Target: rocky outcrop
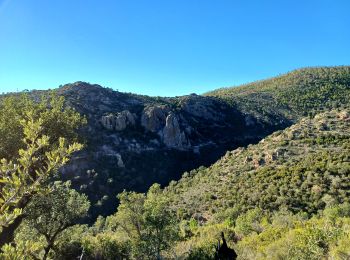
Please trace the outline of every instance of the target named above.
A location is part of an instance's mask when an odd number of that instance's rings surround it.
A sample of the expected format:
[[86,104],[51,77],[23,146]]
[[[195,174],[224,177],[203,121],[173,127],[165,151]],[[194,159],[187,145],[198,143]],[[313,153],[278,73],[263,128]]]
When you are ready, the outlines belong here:
[[174,112],[170,111],[169,107],[165,106],[150,106],[145,108],[142,114],[141,119],[141,124],[145,129],[147,131],[153,132],[158,134],[163,144],[170,148],[183,149],[190,147],[188,139],[186,136],[185,132],[180,129],[179,119]]
[[106,129],[113,130],[115,123],[114,124],[115,119],[115,116],[111,114],[110,115],[102,116],[101,121],[101,123]]
[[116,155],[117,160],[117,164],[119,168],[124,168],[125,166],[121,156],[118,152]]
[[141,125],[148,131],[153,132],[157,132],[164,127],[166,120],[167,113],[169,112],[169,108],[165,106],[150,106],[145,108],[142,114],[141,119]]
[[135,115],[133,115],[130,111],[126,110],[123,111],[118,113],[114,115],[115,114],[111,114],[103,116],[102,115],[101,122],[102,124],[106,129],[120,131],[124,130],[128,125],[135,125]]
[[[145,130],[150,132],[157,133],[159,137],[159,139],[166,147],[178,149],[184,149],[190,147],[190,143],[187,137],[185,132],[181,130],[178,116],[174,112],[170,111],[169,107],[160,105],[158,106],[149,106],[144,109],[141,115],[141,124]],[[136,124],[136,116],[127,110],[123,111],[115,114],[111,114],[102,116],[100,121],[103,126],[104,127],[109,130],[122,131],[127,128],[127,126]],[[140,150],[139,145],[133,150]]]
[[170,112],[168,116],[166,118],[166,123],[161,133],[161,137],[163,142],[167,147],[178,148],[182,149],[190,146],[189,142],[185,134],[180,128],[177,116],[174,113]]

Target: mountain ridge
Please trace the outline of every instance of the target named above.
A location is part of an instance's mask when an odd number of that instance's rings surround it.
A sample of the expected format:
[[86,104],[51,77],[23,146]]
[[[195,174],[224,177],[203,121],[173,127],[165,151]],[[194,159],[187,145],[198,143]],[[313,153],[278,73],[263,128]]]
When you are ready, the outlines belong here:
[[[253,87],[243,86],[223,93],[219,90],[203,95],[192,94],[178,97],[152,97],[120,92],[94,84],[79,82],[64,85],[52,91],[65,97],[66,104],[74,108],[87,118],[88,124],[79,134],[86,139],[86,148],[72,159],[71,163],[62,169],[64,179],[71,180],[75,189],[88,194],[94,206],[92,212],[93,216],[110,214],[116,206],[115,196],[124,189],[145,192],[155,181],[165,186],[172,180],[178,180],[184,172],[214,163],[229,150],[255,143],[275,131],[283,129],[291,125],[306,114],[333,108],[348,106],[347,98],[350,94],[350,66],[341,67],[304,69],[287,74],[263,81],[265,89],[258,88],[252,83]],[[290,92],[282,92],[282,99],[275,89],[291,89],[296,98],[301,96],[301,106],[295,106],[295,101],[289,102],[283,98],[291,96]],[[49,93],[46,91],[33,91],[28,93],[34,97]],[[322,75],[324,69],[328,76],[319,77],[311,75]],[[317,95],[319,89],[323,90]],[[295,84],[294,78],[298,79]]]

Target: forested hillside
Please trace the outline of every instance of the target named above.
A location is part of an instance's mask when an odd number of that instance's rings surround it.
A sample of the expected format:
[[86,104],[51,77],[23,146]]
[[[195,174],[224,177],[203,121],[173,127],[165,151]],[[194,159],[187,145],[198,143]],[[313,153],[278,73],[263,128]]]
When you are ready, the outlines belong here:
[[257,142],[274,131],[286,128],[303,116],[332,108],[348,106],[350,97],[350,67],[321,67],[296,70],[281,76],[234,88],[219,90],[204,96],[194,94],[175,98],[149,97],[115,91],[100,86],[79,82],[63,86],[54,91],[65,97],[67,104],[86,116],[89,125],[80,133],[87,145],[64,169],[65,180],[72,180],[72,186],[88,195],[93,204],[91,212],[93,216],[110,214],[116,206],[115,196],[124,189],[144,192],[155,182],[166,185],[172,180],[178,180],[184,171],[189,171],[202,165],[209,166],[230,150]]
[[225,233],[228,245],[236,251],[239,259],[346,259],[350,257],[349,245],[350,239],[350,205],[349,200],[350,156],[350,111],[346,109],[336,109],[331,111],[304,118],[289,128],[272,134],[254,145],[230,151],[216,163],[207,168],[202,167],[185,174],[179,182],[172,182],[163,190],[155,183],[146,194],[125,191],[118,195],[120,203],[115,213],[105,218],[99,217],[93,226],[78,225],[76,221],[86,215],[89,205],[87,198],[70,189],[69,183],[64,184],[57,182],[53,184],[48,198],[44,195],[36,196],[25,210],[26,217],[16,232],[15,241],[17,247],[7,245],[3,249],[8,256],[24,255],[28,258],[48,256],[53,259],[74,258],[82,256],[86,259],[156,259],[160,257],[167,259],[214,259],[215,247],[221,232]]
[[220,232],[224,232],[229,246],[235,250],[239,259],[350,259],[350,228],[350,66],[301,69],[270,79],[234,88],[221,89],[202,95],[193,94],[174,98],[150,97],[120,92],[83,82],[68,84],[52,91],[35,91],[1,96],[0,111],[0,189],[0,259],[190,259],[213,259]]
[[340,259],[348,259],[350,255],[348,244],[350,243],[350,232],[348,225],[350,218],[350,114],[348,109],[338,109],[304,118],[296,124],[282,131],[278,131],[262,140],[257,144],[229,152],[215,164],[207,168],[203,167],[184,174],[180,182],[172,182],[164,191],[164,195],[170,200],[169,205],[177,214],[189,235],[188,239],[179,243],[175,249],[179,252],[190,252],[190,259],[210,259],[215,255],[214,244],[221,230],[230,235],[229,242],[237,251],[240,259],[321,259],[325,258]]
[[349,174],[350,166],[349,162],[350,150],[350,115],[349,110],[332,110],[334,111],[319,114],[312,118],[304,118],[298,123],[282,131],[276,132],[262,140],[257,145],[250,145],[246,148],[240,148],[229,152],[217,162],[208,168],[203,167],[184,174],[180,182],[172,182],[166,189],[178,211],[185,216],[191,216],[195,215],[204,220],[209,220],[222,215],[224,210],[234,208],[245,211],[251,208],[258,207],[271,210],[285,207],[294,212],[304,211],[310,214],[315,213],[326,205],[327,200],[334,200],[339,203],[348,202],[350,189]]
[[282,131],[278,131],[265,138],[255,145],[250,145],[246,148],[241,148],[228,152],[218,162],[207,168],[203,167],[184,174],[180,181],[170,183],[166,190],[179,214],[188,217],[195,216],[204,221],[220,218],[227,209],[230,213],[234,207],[238,212],[257,207],[268,210],[272,210],[284,207],[294,212],[304,211],[311,215],[324,208],[329,199],[340,203],[349,202],[350,188],[350,115],[349,110],[340,109],[305,118],[296,124]]
[[251,114],[258,118],[268,121],[282,119],[286,119],[294,120],[313,112],[338,107],[348,103],[350,96],[349,86],[350,84],[350,66],[340,66],[338,67],[320,67],[299,69],[273,78],[259,81],[235,87],[219,89],[205,94],[207,95],[219,97],[233,104],[246,113]]

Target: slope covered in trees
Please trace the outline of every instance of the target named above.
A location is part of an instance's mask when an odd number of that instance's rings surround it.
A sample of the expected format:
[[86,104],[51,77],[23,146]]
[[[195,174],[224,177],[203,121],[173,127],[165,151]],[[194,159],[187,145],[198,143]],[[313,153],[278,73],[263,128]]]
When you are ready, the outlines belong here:
[[[239,259],[347,259],[350,255],[348,245],[350,241],[350,205],[349,201],[350,153],[350,111],[346,109],[336,109],[310,117],[306,117],[287,129],[275,133],[262,140],[257,144],[229,152],[215,164],[207,168],[202,167],[184,175],[180,181],[172,183],[163,190],[155,183],[146,194],[125,191],[119,195],[120,204],[116,212],[107,218],[99,217],[93,226],[80,225],[70,226],[58,234],[51,247],[42,234],[37,236],[48,226],[56,227],[64,212],[56,212],[57,217],[45,225],[36,216],[41,209],[38,203],[29,204],[27,220],[23,222],[16,234],[16,247],[8,245],[3,248],[5,254],[17,256],[22,255],[29,259],[46,255],[54,259],[66,258],[71,259],[82,256],[86,259],[158,259],[162,257],[166,259],[214,259],[215,247],[221,232],[225,232],[228,245],[236,251]],[[46,208],[67,208],[68,212],[75,207],[69,197],[75,193],[70,191],[67,199],[60,201],[54,199],[44,202]],[[84,200],[78,198],[76,205],[86,208]],[[30,241],[28,246],[24,241]],[[52,214],[47,210],[46,214]]]
[[299,69],[276,77],[247,84],[237,87],[223,88],[210,92],[205,95],[218,97],[238,107],[240,111],[254,116],[265,121],[275,121],[279,119],[289,119],[293,121],[314,111],[320,111],[339,107],[347,104],[350,97],[350,66],[339,66],[337,67],[315,67]]
[[[150,97],[120,92],[94,84],[79,82],[62,86],[54,90],[57,94],[65,97],[65,104],[86,117],[87,125],[78,133],[85,141],[85,148],[74,156],[70,162],[62,170],[64,178],[72,182],[72,186],[79,191],[87,194],[91,203],[91,215],[95,218],[100,214],[105,216],[112,213],[117,204],[115,198],[123,189],[144,192],[155,182],[166,185],[172,180],[178,180],[184,171],[189,171],[202,165],[209,166],[215,162],[229,150],[257,142],[274,131],[286,128],[306,114],[313,115],[324,109],[349,106],[349,89],[350,68],[345,67],[331,67],[309,68],[294,71],[278,77],[233,88],[217,90],[205,95],[191,95],[171,98],[159,97]],[[47,91],[34,91],[27,94],[36,100]],[[2,149],[12,152],[7,143],[0,147],[0,158],[7,155]],[[56,128],[60,121],[56,120],[46,128]],[[7,129],[18,124],[14,121],[2,128]],[[12,139],[18,140],[21,136],[12,135]],[[1,138],[6,135],[0,135],[0,141],[7,141]]]
[[177,243],[174,250],[180,255],[186,255],[188,259],[213,259],[215,252],[215,245],[221,231],[227,233],[229,245],[235,249],[240,259],[348,259],[350,255],[348,246],[350,239],[350,232],[348,225],[350,218],[350,113],[348,109],[337,109],[304,118],[297,123],[282,131],[278,131],[262,140],[257,144],[229,152],[216,163],[208,168],[203,167],[184,174],[180,181],[171,183],[164,190],[163,195],[170,201],[169,206],[177,215],[184,238]]
[[[67,99],[53,97],[36,103],[26,96],[5,98],[0,105],[0,154],[7,159],[1,161],[0,177],[2,198],[0,204],[2,210],[0,232],[3,238],[0,258],[9,259],[170,259],[213,259],[218,237],[224,231],[229,246],[235,249],[240,259],[349,259],[350,252],[347,246],[350,242],[350,144],[349,67],[302,69],[271,79],[232,89],[217,90],[204,96],[193,95],[173,98],[153,98],[121,93],[81,82],[64,86],[55,91]],[[147,189],[151,183],[161,179],[164,186],[174,174],[166,171],[170,168],[180,173],[185,164],[195,166],[204,161],[207,165],[225,149],[231,150],[214,164],[184,173],[180,181],[172,181],[163,189],[155,183],[146,194],[138,193]],[[57,167],[49,168],[53,161],[64,166],[62,176],[71,180],[76,191],[71,189],[70,183],[55,182]],[[61,137],[65,137],[69,143],[85,138],[85,149],[73,155],[73,162],[67,165],[69,155],[82,147],[78,143],[67,149]],[[81,225],[82,217],[95,215],[99,212],[109,217],[98,217],[94,225]],[[30,199],[23,205],[17,202],[28,195]],[[44,92],[28,94],[36,100]],[[170,132],[179,134],[168,143]],[[79,115],[77,111],[85,115],[87,121]],[[4,232],[11,226],[11,232]]]
[[295,212],[304,211],[311,214],[323,209],[329,201],[335,201],[339,203],[349,202],[350,154],[350,117],[349,110],[340,109],[318,114],[313,117],[306,117],[296,124],[282,131],[278,131],[267,137],[255,145],[250,145],[246,148],[240,148],[229,152],[217,162],[208,168],[202,167],[185,174],[180,181],[171,183],[166,189],[167,196],[171,197],[173,207],[185,218],[195,217],[204,221],[223,218],[227,214],[238,214],[233,211],[241,212],[256,207],[268,210],[272,210],[283,207]]
[[[214,92],[209,95],[192,95],[170,98],[140,96],[127,93],[122,93],[98,86],[79,82],[61,87],[56,91],[65,97],[68,104],[88,118],[88,127],[82,132],[87,142],[86,148],[65,168],[65,174],[75,188],[89,195],[95,218],[98,214],[109,215],[116,206],[115,196],[124,189],[145,192],[155,181],[165,186],[172,180],[178,180],[183,172],[197,168],[202,165],[209,166],[221,157],[226,151],[257,142],[274,131],[286,128],[306,114],[314,114],[325,109],[348,106],[350,95],[350,67],[322,67],[320,68],[308,68],[294,71],[285,75],[235,88]],[[116,118],[124,111],[129,111],[133,116],[134,124],[128,124],[124,130],[118,130],[103,123],[103,118]],[[166,129],[168,134],[164,134]]]

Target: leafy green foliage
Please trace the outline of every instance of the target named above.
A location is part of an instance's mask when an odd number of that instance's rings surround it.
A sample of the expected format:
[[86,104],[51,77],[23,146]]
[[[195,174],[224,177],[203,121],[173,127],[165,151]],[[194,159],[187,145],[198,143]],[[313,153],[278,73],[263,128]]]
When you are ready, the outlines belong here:
[[130,249],[131,246],[129,241],[122,240],[120,236],[115,234],[112,232],[105,232],[97,234],[96,236],[87,236],[83,241],[83,247],[85,250],[85,254],[88,259],[104,259],[108,260],[121,259],[129,259],[131,254]]
[[[64,256],[69,256],[75,258],[81,256],[85,259],[158,259],[161,255],[165,255],[168,251],[178,239],[179,231],[177,221],[172,211],[169,210],[167,198],[163,196],[160,186],[156,184],[151,187],[147,194],[141,194],[133,192],[123,192],[118,196],[121,202],[116,213],[106,218],[100,217],[97,219],[94,225],[87,229],[69,229],[63,232],[56,243],[53,247],[52,255],[60,259]],[[50,231],[46,228],[53,226],[52,220],[48,219],[47,223],[40,221],[43,225],[45,232]],[[34,213],[33,220],[37,217]]]
[[[82,117],[74,109],[65,106],[65,101],[63,97],[52,94],[48,96],[42,95],[32,97],[27,94],[23,94],[19,96],[11,96],[0,99],[0,158],[5,158],[8,160],[12,160],[18,156],[18,151],[26,147],[26,141],[24,121],[40,122],[40,133],[41,135],[50,137],[50,145],[55,146],[59,144],[59,138],[64,137],[68,143],[78,142],[77,129],[86,124],[86,119]],[[26,131],[31,131],[28,125]]]
[[[12,241],[14,236],[15,231],[23,219],[23,211],[33,196],[33,195],[43,193],[46,189],[46,184],[51,176],[62,166],[67,163],[71,155],[82,148],[82,145],[75,142],[70,145],[64,135],[67,134],[68,139],[74,139],[74,131],[84,123],[84,119],[77,113],[70,109],[66,110],[63,107],[64,99],[52,96],[50,102],[44,98],[41,103],[37,103],[25,96],[5,98],[0,105],[0,154],[5,157],[0,162],[0,247]],[[54,120],[59,121],[61,126],[52,124]],[[45,133],[51,133],[53,137],[52,139]]]
[[262,211],[258,208],[250,210],[246,213],[247,214],[241,215],[236,219],[236,224],[235,231],[239,234],[237,235],[246,236],[253,233],[258,233],[260,232],[262,228],[260,225],[263,216]]
[[[32,102],[26,101],[26,105],[21,108],[25,109],[19,117],[18,121],[23,135],[22,144],[17,147],[18,143],[14,142],[14,147],[19,148],[18,156],[9,155],[13,160],[2,159],[0,163],[0,187],[1,191],[0,198],[0,227],[6,227],[14,221],[19,216],[33,194],[43,191],[44,187],[43,185],[54,172],[68,161],[69,156],[82,148],[82,144],[76,143],[68,145],[66,139],[60,136],[56,142],[51,142],[50,138],[45,133],[44,120],[40,117],[38,117],[36,105]],[[2,135],[3,143],[0,147],[7,149],[10,139],[5,139]],[[12,111],[10,105],[12,101],[5,100],[5,108],[9,107],[9,111]],[[6,114],[6,111],[3,111],[2,120]],[[45,115],[50,113],[43,111]],[[79,117],[75,113],[74,117]]]
[[120,203],[117,213],[113,217],[117,225],[123,230],[130,240],[133,246],[133,254],[137,257],[147,258],[150,259],[159,258],[162,251],[168,249],[177,238],[178,230],[176,220],[173,213],[169,210],[167,199],[163,196],[159,185],[156,184],[151,187],[146,196],[142,194],[138,194],[134,192],[124,192],[119,195]]
[[40,251],[41,249],[41,244],[39,243],[33,243],[33,241],[18,241],[15,246],[14,246],[10,244],[6,244],[2,247],[2,251],[0,254],[0,258],[4,260],[21,260],[28,259],[32,260],[37,259],[36,256]]
[[63,184],[56,182],[50,189],[50,193],[35,196],[31,202],[25,210],[26,218],[24,223],[34,230],[47,241],[44,247],[45,252],[44,259],[48,256],[50,250],[56,246],[56,240],[58,240],[63,231],[76,224],[78,220],[86,216],[89,208],[90,204],[85,195],[81,195],[76,191],[70,188],[70,183],[68,182]]
[[188,259],[214,259],[215,253],[215,248],[218,242],[220,232],[224,232],[228,245],[236,251],[239,259],[315,259],[347,259],[350,257],[348,244],[350,241],[349,230],[350,217],[349,204],[345,203],[346,204],[334,205],[328,208],[316,215],[309,217],[304,213],[295,214],[285,209],[272,212],[268,211],[262,211],[258,208],[246,212],[240,215],[234,223],[229,224],[224,222],[219,224],[209,223],[199,227],[195,235],[185,240],[178,242],[174,248],[177,253],[176,257]]
[[224,232],[228,243],[229,247],[233,248],[236,237],[233,226],[227,222],[223,222],[218,224],[214,223],[209,224],[205,225],[199,225],[194,233],[189,237],[182,237],[180,241],[174,245],[174,247],[169,251],[169,255],[176,259],[178,258],[183,259],[214,259],[217,246],[219,241],[221,237],[221,232]]
[[[240,254],[241,259],[348,259],[350,251],[342,246],[345,242],[349,243],[349,225],[350,221],[349,208],[349,204],[343,204],[328,208],[322,213],[309,219],[304,219],[290,213],[287,216],[285,213],[279,216],[275,214],[273,217],[268,218],[268,223],[262,224],[263,228],[259,233],[253,233],[246,236],[236,245]],[[284,222],[279,221],[283,218]],[[341,240],[341,246],[338,245]]]
[[[183,238],[175,247],[180,256],[186,256],[190,259],[209,259],[213,257],[215,244],[222,230],[229,237],[228,242],[236,251],[241,259],[320,259],[324,258],[347,259],[348,251],[345,244],[350,242],[347,227],[349,219],[349,204],[350,148],[350,114],[348,109],[339,109],[306,118],[287,129],[279,131],[264,139],[258,144],[228,152],[223,158],[209,168],[202,167],[185,174],[179,182],[174,182],[165,188],[164,195],[169,198],[171,207],[178,212]],[[195,218],[199,224],[193,232],[189,224]],[[209,239],[205,234],[211,230]],[[345,203],[338,207],[338,203]]]

